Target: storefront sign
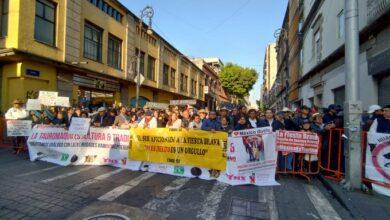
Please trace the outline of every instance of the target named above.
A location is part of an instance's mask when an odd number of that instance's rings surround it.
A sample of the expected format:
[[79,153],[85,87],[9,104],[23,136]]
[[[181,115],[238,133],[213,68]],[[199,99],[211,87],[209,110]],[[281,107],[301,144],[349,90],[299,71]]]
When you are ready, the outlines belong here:
[[69,127],[69,133],[72,134],[87,135],[89,131],[91,118],[81,118],[73,117],[71,121],[71,123]]
[[42,110],[41,105],[41,103],[39,99],[28,99],[26,105],[26,110]]
[[26,69],[26,75],[28,75],[38,77],[40,76],[40,71],[36,70],[28,69]]
[[188,105],[194,105],[198,102],[195,100],[170,100],[170,105],[183,105],[181,106]]
[[38,98],[40,101],[42,105],[51,106],[55,106],[55,102],[58,96],[58,92],[46,91],[39,91],[39,95]]
[[112,80],[100,77],[92,76],[89,75],[85,76],[75,74],[73,77],[73,83],[76,85],[89,88],[93,88],[114,92],[119,92],[120,90],[120,83],[117,81]]
[[29,136],[31,131],[32,125],[32,121],[30,120],[7,120],[7,136]]
[[290,131],[282,130],[278,130],[276,133],[276,147],[277,151],[290,152],[298,153],[311,154],[317,155],[318,154],[319,142],[319,137],[316,133],[308,132]]
[[226,155],[227,133],[223,132],[210,132],[198,130],[175,129],[161,128],[147,129],[135,128],[131,130],[131,152],[129,156],[130,159],[150,162],[155,163],[164,163],[176,165],[184,165],[201,167],[219,170],[226,170]]
[[144,108],[159,109],[163,110],[168,108],[169,106],[169,104],[165,103],[150,102],[146,102],[146,105],[145,103]]

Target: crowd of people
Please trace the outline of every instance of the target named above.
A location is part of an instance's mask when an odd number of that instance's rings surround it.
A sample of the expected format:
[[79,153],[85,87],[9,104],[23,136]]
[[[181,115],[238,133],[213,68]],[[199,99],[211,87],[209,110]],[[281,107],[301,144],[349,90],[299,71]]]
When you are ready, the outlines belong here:
[[[209,111],[206,109],[197,109],[192,106],[171,106],[167,109],[135,108],[124,107],[126,106],[108,108],[102,107],[92,109],[76,107],[64,108],[66,107],[48,107],[40,111],[36,110],[28,111],[23,108],[23,102],[18,99],[13,102],[13,107],[8,110],[5,115],[5,119],[28,119],[32,120],[33,124],[44,124],[68,127],[74,117],[91,118],[91,126],[96,127],[111,127],[115,128],[126,129],[138,127],[143,128],[180,128],[197,129],[209,131],[222,131],[230,133],[235,130],[239,130],[271,126],[273,130],[311,131],[323,135],[329,130],[335,128],[343,128],[343,112],[340,106],[332,104],[328,108],[321,111],[314,108],[303,106],[294,111],[286,107],[277,112],[271,109],[260,111],[245,106],[229,109],[223,107],[216,111]],[[367,131],[383,133],[390,133],[390,105],[383,108],[377,105],[373,105],[369,107],[368,114],[362,117],[362,129]]]

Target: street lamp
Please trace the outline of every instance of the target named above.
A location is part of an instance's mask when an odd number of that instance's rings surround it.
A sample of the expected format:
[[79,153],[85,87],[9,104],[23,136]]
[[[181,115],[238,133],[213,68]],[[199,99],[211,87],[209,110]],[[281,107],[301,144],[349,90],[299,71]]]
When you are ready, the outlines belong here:
[[151,35],[153,32],[151,28],[152,24],[152,18],[154,14],[154,11],[152,7],[151,6],[147,6],[141,11],[140,15],[139,26],[139,34],[140,32],[139,41],[137,65],[137,76],[136,95],[136,108],[140,107],[139,106],[139,96],[140,84],[141,84],[140,80],[141,76],[140,78],[141,72],[140,74],[141,54],[141,42],[142,34],[143,22],[143,18],[148,18],[149,20],[148,25],[147,34]]

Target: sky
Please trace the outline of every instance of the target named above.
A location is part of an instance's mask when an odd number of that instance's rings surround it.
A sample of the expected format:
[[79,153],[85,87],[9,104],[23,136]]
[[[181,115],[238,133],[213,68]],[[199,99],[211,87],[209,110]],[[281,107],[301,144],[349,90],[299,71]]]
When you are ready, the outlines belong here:
[[231,62],[247,67],[255,68],[259,74],[259,78],[253,89],[250,93],[250,102],[255,104],[255,100],[259,99],[262,81],[262,75],[265,49],[267,44],[275,41],[274,34],[275,30],[281,27],[288,1],[289,0],[120,0],[128,9],[138,16],[141,10],[148,5],[152,6],[154,10],[154,15],[152,19],[152,27],[158,34],[164,38],[185,55],[192,58],[205,57],[219,57],[224,63]]

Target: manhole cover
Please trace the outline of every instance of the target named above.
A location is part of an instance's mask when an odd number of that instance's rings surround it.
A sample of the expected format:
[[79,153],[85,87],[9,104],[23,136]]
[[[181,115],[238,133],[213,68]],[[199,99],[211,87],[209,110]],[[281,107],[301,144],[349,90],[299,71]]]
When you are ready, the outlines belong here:
[[101,214],[86,218],[83,220],[129,220],[131,219],[123,215],[115,213],[103,213],[105,214]]

